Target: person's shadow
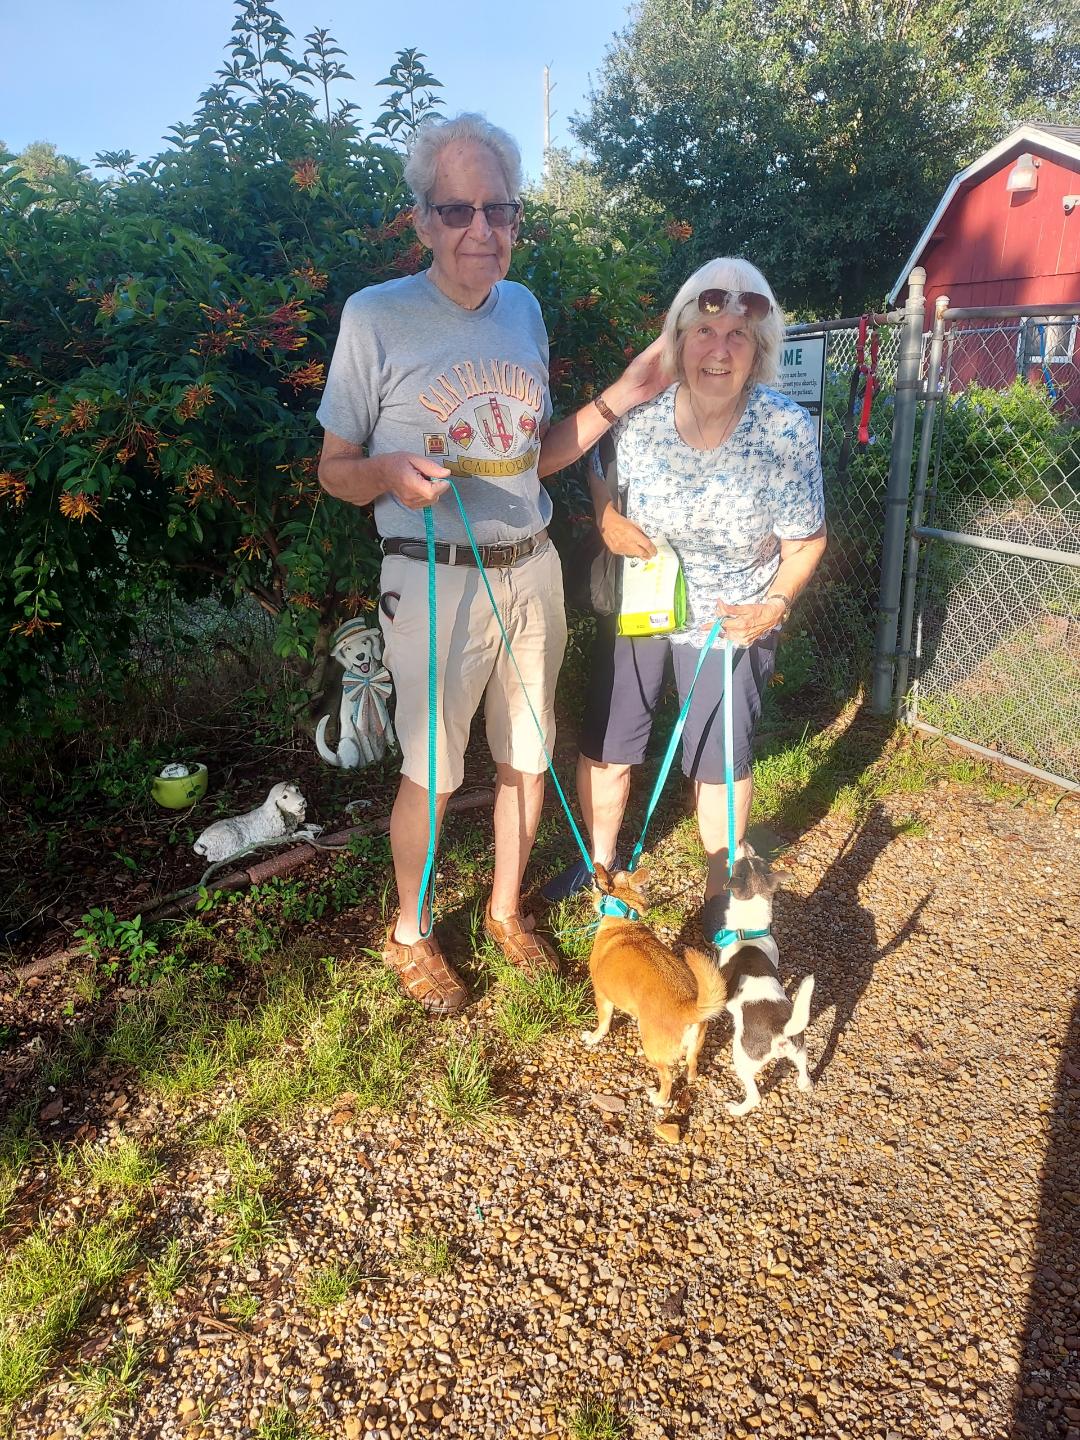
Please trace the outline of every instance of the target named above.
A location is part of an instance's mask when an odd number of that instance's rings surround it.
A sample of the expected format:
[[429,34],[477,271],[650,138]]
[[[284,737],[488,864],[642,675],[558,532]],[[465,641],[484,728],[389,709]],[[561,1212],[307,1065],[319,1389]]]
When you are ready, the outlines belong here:
[[1010,1440],[1073,1440],[1080,1435],[1080,993],[1074,1000],[1070,1024],[1063,1043],[1052,1104],[1047,1121],[1048,1145],[1042,1172],[1035,1254],[1020,1349]]

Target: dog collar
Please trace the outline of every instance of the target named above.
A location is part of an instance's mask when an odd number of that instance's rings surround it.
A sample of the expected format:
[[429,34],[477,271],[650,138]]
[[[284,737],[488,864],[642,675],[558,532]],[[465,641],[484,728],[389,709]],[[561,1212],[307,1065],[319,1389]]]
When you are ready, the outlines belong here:
[[717,932],[712,942],[717,948],[722,949],[736,942],[766,938],[771,934],[771,926],[764,929],[753,930],[741,929],[724,929]]
[[600,903],[599,912],[602,916],[614,918],[621,918],[633,921],[641,920],[639,912],[625,902],[610,894],[603,896]]

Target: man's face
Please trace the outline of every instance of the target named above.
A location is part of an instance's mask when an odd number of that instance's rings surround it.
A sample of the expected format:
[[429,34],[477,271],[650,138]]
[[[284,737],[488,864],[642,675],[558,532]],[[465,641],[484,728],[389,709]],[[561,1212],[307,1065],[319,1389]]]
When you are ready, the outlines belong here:
[[478,208],[468,229],[450,229],[433,209],[423,216],[418,210],[415,225],[420,239],[433,251],[432,278],[443,292],[458,303],[472,309],[483,303],[493,285],[506,276],[518,227],[491,228],[480,206],[513,200],[494,154],[485,146],[469,142],[449,144],[441,153],[434,186],[429,201],[432,206],[463,202]]

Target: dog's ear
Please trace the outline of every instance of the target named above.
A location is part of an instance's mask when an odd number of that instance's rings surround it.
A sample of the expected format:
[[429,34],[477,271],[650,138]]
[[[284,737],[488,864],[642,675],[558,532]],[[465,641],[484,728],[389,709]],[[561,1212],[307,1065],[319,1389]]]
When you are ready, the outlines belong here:
[[644,898],[647,893],[651,877],[650,867],[647,863],[632,872],[627,872],[626,884]]

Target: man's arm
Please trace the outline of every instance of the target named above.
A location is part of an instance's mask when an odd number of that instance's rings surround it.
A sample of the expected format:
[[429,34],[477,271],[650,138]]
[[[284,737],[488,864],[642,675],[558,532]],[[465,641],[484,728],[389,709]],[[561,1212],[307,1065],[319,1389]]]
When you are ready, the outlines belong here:
[[[543,438],[538,468],[541,478],[554,473],[580,458],[609,429],[612,422],[603,415],[597,403],[591,401],[576,412],[551,427]],[[619,378],[597,398],[618,418],[658,394],[671,383],[671,378],[662,368],[663,337],[656,340],[636,357]]]
[[364,456],[363,448],[325,430],[318,471],[319,483],[327,493],[345,502],[359,506],[368,505],[382,494],[391,494],[409,509],[420,509],[435,503],[449,488],[443,481],[451,472],[445,467],[426,457],[400,452],[392,452],[375,456]]

